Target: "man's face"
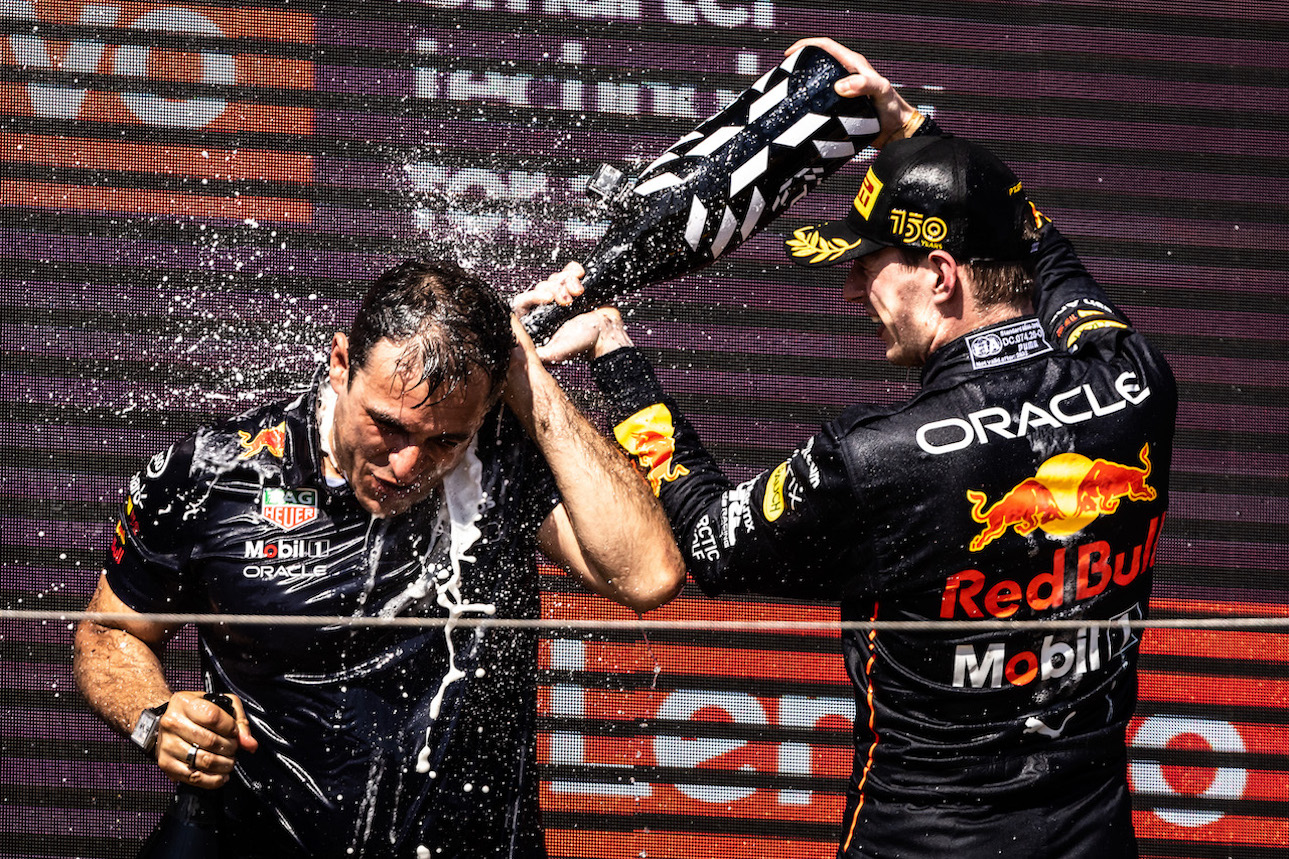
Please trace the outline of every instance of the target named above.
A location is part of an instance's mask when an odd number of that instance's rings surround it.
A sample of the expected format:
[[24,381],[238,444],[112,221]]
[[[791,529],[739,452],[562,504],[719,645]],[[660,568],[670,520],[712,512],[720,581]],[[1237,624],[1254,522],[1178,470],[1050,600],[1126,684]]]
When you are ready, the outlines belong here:
[[891,247],[856,259],[843,287],[843,300],[863,304],[869,315],[879,326],[879,335],[886,345],[886,358],[893,364],[901,366],[922,366],[929,356],[939,314],[935,310],[932,297],[937,275],[935,269],[928,265],[909,267],[904,264],[899,250]]
[[482,424],[492,402],[486,376],[478,371],[448,396],[432,391],[397,366],[404,345],[381,339],[371,351],[365,367],[353,368],[349,362],[347,337],[338,333],[333,340],[329,372],[331,385],[337,396],[330,444],[335,463],[350,484],[360,505],[373,515],[386,517],[400,514],[428,496],[459,461]]

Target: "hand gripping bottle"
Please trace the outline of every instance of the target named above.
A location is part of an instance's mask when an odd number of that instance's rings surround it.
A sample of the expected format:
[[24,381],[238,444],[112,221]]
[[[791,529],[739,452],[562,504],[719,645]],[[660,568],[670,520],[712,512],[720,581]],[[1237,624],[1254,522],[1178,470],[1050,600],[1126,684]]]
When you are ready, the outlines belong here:
[[524,324],[537,342],[547,340],[562,323],[630,291],[698,270],[751,237],[870,143],[880,130],[870,99],[838,97],[832,86],[849,72],[823,50],[812,45],[792,54],[724,109],[679,140],[630,183],[616,170],[603,164],[589,184],[587,193],[605,198],[611,225],[585,262],[584,294],[567,307],[544,305],[525,317]]
[[[178,784],[170,805],[137,855],[136,859],[218,859],[218,835],[217,826],[222,800],[221,790],[208,790],[185,784]],[[226,695],[208,692],[204,697],[212,701],[230,714],[234,715],[232,702]]]

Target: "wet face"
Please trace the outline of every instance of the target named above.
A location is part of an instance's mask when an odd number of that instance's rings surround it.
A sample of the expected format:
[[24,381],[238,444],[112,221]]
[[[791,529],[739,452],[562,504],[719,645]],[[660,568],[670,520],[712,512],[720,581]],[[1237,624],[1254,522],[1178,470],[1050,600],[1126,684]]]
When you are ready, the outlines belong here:
[[862,304],[871,318],[878,324],[880,337],[886,345],[886,358],[893,364],[901,366],[920,366],[927,361],[940,315],[932,302],[937,273],[933,266],[925,264],[914,267],[906,266],[898,249],[886,248],[881,251],[861,257],[855,261],[843,288],[843,299],[848,302]]
[[489,385],[482,371],[471,375],[467,382],[445,397],[428,389],[398,366],[403,346],[384,339],[375,344],[364,367],[354,369],[349,362],[347,337],[338,333],[333,341],[330,362],[330,383],[337,396],[330,442],[335,465],[352,488],[360,505],[373,515],[386,517],[400,514],[430,495],[441,483],[444,476],[460,461],[491,406]]

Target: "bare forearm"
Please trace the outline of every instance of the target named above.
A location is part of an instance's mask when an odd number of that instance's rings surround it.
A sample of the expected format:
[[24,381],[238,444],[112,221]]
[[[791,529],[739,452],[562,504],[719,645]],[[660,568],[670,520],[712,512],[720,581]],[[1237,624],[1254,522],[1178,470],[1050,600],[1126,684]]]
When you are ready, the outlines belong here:
[[[82,621],[75,630],[73,670],[75,682],[92,709],[117,731],[127,735],[131,732],[141,712],[170,699],[171,691],[165,680],[159,654],[164,644],[174,632],[170,627],[131,619],[118,626],[106,626],[90,621]],[[104,574],[88,606],[89,611],[128,615],[132,610],[116,596]]]
[[576,538],[576,549],[563,551],[566,559],[576,551],[591,577],[590,585],[607,596],[643,612],[670,599],[684,582],[684,567],[662,509],[647,484],[621,450],[598,432],[574,406],[552,378],[544,372],[530,382],[531,408],[524,419],[529,433],[543,453],[555,477],[572,533]]
[[[513,322],[518,346],[513,354],[505,400],[548,461],[563,500],[543,524],[539,536],[542,549],[596,592],[641,612],[671,600],[683,586],[686,572],[664,512],[642,477],[618,446],[600,434],[575,407],[542,363],[631,344],[617,312],[608,307],[570,320],[541,350],[535,347],[517,319]],[[526,304],[565,300],[580,292],[581,267],[574,263],[527,295]]]
[[566,511],[588,564],[637,608],[640,599],[652,607],[671,598],[684,580],[684,565],[662,508],[644,479],[617,445],[600,435],[552,381],[549,402],[533,432],[556,478]]
[[78,688],[93,710],[118,732],[125,735],[129,734],[143,709],[168,701],[172,693],[165,679],[159,657],[146,643],[128,632],[85,621],[78,625],[75,637],[74,678]]

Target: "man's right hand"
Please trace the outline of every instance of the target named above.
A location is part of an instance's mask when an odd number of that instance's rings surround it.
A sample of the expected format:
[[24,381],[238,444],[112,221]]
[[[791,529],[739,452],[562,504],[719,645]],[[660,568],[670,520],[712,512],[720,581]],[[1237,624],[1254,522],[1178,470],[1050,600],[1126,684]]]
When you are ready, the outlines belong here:
[[[156,743],[152,752],[164,773],[174,781],[212,789],[226,784],[237,751],[254,752],[259,745],[252,735],[241,700],[231,695],[235,716],[231,716],[197,690],[172,693],[164,675],[160,654],[178,627],[150,621],[122,601],[113,591],[106,574],[102,574],[87,611],[113,616],[110,620],[84,620],[77,625],[74,640],[73,674],[78,688],[92,709],[121,735],[130,736],[143,710],[168,698],[168,707],[157,724]],[[190,768],[187,759],[194,746],[198,748]]]
[[852,73],[837,82],[834,87],[836,92],[843,97],[869,97],[875,106],[882,132],[871,144],[878,149],[890,142],[911,136],[923,122],[923,116],[898,93],[888,80],[877,72],[865,57],[829,38],[810,38],[797,41],[784,52],[789,55],[807,46],[822,48]]
[[[580,356],[599,357],[624,346],[634,345],[626,331],[618,310],[609,305],[573,318],[566,323],[544,344],[535,350],[542,363],[550,364],[569,360]],[[571,262],[562,270],[551,275],[527,291],[516,295],[512,301],[512,308],[521,319],[538,306],[551,303],[566,305],[583,292],[581,279],[586,272],[578,262]]]
[[230,715],[215,703],[205,698],[203,692],[183,691],[174,693],[165,712],[159,722],[155,752],[160,769],[173,781],[209,789],[221,788],[228,780],[239,750],[254,752],[258,746],[257,740],[252,736],[242,703],[236,696],[228,695],[233,704],[235,715]]

